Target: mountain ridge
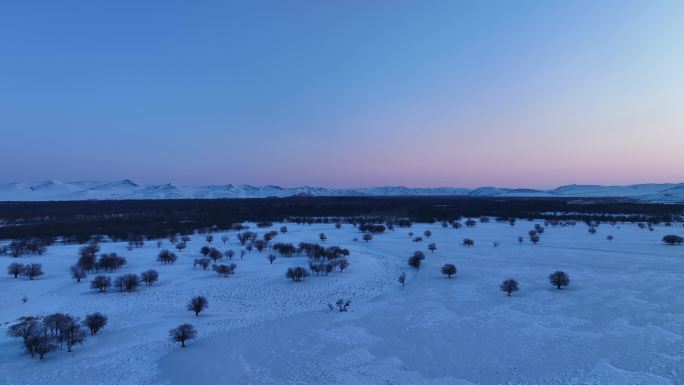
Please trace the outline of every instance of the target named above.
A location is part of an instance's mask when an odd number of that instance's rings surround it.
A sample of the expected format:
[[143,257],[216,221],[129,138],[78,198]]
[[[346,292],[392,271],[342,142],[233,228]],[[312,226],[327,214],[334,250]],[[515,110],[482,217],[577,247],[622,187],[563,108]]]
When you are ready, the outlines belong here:
[[645,202],[676,203],[684,202],[684,183],[646,183],[642,184],[605,186],[601,185],[583,185],[573,184],[547,190],[526,188],[502,188],[487,186],[472,189],[453,187],[432,187],[416,188],[401,186],[383,186],[360,188],[329,188],[309,186],[283,187],[274,185],[254,186],[247,184],[232,184],[197,186],[186,186],[169,183],[163,184],[139,184],[129,179],[110,181],[86,181],[64,182],[53,180],[30,183],[14,183],[0,184],[0,201],[96,200],[147,199],[209,199],[232,198],[253,198],[303,196],[448,196],[511,197],[602,197],[629,198]]

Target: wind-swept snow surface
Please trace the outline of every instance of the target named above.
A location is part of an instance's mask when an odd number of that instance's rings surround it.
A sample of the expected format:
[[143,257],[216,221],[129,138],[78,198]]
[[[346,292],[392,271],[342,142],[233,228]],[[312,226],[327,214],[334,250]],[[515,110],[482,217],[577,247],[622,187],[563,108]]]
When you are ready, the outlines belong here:
[[[152,240],[142,248],[128,251],[123,243],[102,243],[102,252],[116,251],[129,262],[111,277],[156,268],[160,282],[132,293],[109,292],[102,295],[70,279],[68,268],[76,261],[78,245],[52,245],[44,256],[19,257],[18,262],[41,262],[46,274],[33,281],[3,275],[0,279],[0,375],[5,384],[356,384],[684,384],[684,301],[679,294],[684,291],[684,247],[662,245],[662,235],[684,233],[681,227],[656,227],[653,232],[629,225],[599,225],[597,235],[589,235],[586,225],[547,229],[538,245],[517,242],[517,236],[525,236],[535,223],[520,221],[514,226],[492,222],[458,230],[423,224],[374,236],[367,244],[351,224],[337,230],[331,225],[300,226],[288,223],[289,233],[276,236],[275,242],[318,242],[319,232],[328,235],[325,244],[350,248],[350,269],[327,276],[312,276],[298,284],[284,278],[287,267],[308,265],[306,256],[280,257],[271,265],[266,258],[269,253],[255,250],[240,259],[240,247],[234,232],[225,246],[217,233],[213,247],[236,250],[236,274],[228,279],[192,266],[205,237],[196,235],[174,265],[161,265],[155,261],[158,249]],[[21,341],[6,336],[7,327],[20,316],[48,314],[59,311],[82,317],[97,310],[110,317],[106,329],[69,353],[57,350],[41,362],[22,353]],[[192,323],[199,336],[182,349],[168,340],[168,330],[182,323]],[[184,308],[190,297],[201,294],[209,299],[209,308],[198,317]],[[572,282],[560,291],[548,284],[548,275],[558,269],[568,273]],[[340,298],[353,300],[348,313],[330,312],[325,305]],[[501,282],[508,278],[517,279],[521,290],[508,297],[498,289]],[[406,266],[408,256],[421,249],[427,256],[419,271]],[[454,262],[459,272],[450,280],[440,273],[441,265]],[[408,231],[420,234],[429,229],[433,235],[421,243],[411,242]],[[473,238],[476,246],[468,248],[461,245],[463,238]],[[408,274],[404,287],[396,279],[403,270]],[[2,268],[17,259],[2,256]],[[426,249],[431,241],[438,246],[433,254]],[[251,229],[261,234],[272,229]]]

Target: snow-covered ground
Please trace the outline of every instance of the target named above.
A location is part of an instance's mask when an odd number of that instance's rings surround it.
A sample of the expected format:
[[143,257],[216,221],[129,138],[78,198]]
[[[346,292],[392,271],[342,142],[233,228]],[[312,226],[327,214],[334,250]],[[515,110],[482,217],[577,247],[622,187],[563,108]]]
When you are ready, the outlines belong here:
[[[585,225],[547,229],[538,245],[517,242],[535,223],[520,221],[514,226],[492,222],[458,230],[423,224],[375,236],[369,243],[351,241],[360,235],[353,226],[303,225],[286,224],[290,232],[276,236],[275,242],[317,242],[319,232],[327,233],[326,245],[349,247],[351,267],[343,273],[308,278],[304,283],[294,283],[283,276],[287,267],[308,265],[307,257],[278,258],[272,266],[266,259],[267,253],[250,252],[241,261],[238,251],[236,275],[225,279],[210,271],[193,270],[192,263],[205,239],[196,235],[174,266],[156,263],[157,247],[151,240],[142,248],[128,252],[124,243],[103,243],[102,252],[114,251],[127,258],[128,264],[111,276],[154,268],[160,273],[159,283],[132,293],[94,293],[87,281],[76,284],[67,270],[77,259],[78,245],[54,245],[42,256],[20,257],[20,262],[40,262],[47,274],[34,281],[0,276],[0,383],[11,384],[417,384],[684,384],[684,278],[684,247],[663,246],[662,235],[684,233],[681,228],[656,227],[653,232],[625,224],[619,226],[600,225],[597,235],[590,235]],[[98,310],[106,314],[110,321],[103,331],[69,353],[61,350],[47,355],[43,362],[23,354],[20,341],[6,336],[7,326],[20,316],[47,314],[60,311],[81,317]],[[198,329],[198,337],[182,349],[168,340],[168,330],[187,321]],[[198,317],[184,308],[189,298],[200,293],[209,299],[209,309]],[[555,270],[566,270],[572,281],[567,289],[557,290],[548,283],[547,276]],[[498,290],[499,283],[510,277],[520,281],[520,291],[508,297]],[[339,298],[353,299],[349,313],[330,312],[325,305]],[[416,250],[425,251],[427,258],[419,271],[407,267],[406,260]],[[228,245],[223,245],[217,233],[214,245],[223,251],[241,249],[233,232]],[[445,263],[456,263],[459,273],[450,280],[438,270]],[[420,243],[411,242],[408,231],[419,234],[430,229],[434,235]],[[465,236],[476,241],[472,249],[460,245]],[[408,273],[404,288],[396,280],[401,271]],[[426,250],[429,242],[438,244],[434,255]],[[2,269],[14,259],[3,255]]]

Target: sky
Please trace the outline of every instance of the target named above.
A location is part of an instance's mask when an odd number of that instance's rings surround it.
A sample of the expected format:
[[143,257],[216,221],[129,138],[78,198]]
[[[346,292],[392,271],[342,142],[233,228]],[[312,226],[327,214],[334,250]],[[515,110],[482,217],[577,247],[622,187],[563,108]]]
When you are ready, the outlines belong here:
[[99,180],[131,179],[139,183],[172,183],[194,185],[237,183],[290,186],[363,187],[384,185],[477,187],[482,186],[549,188],[571,183],[622,184],[649,182],[684,182],[684,1],[507,1],[296,0],[206,1],[4,1],[0,3],[0,182]]

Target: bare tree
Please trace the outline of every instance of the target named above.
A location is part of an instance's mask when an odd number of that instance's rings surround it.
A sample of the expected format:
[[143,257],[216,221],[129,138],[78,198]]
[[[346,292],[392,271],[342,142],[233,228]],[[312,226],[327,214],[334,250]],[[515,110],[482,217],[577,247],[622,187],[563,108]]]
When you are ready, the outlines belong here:
[[441,273],[448,276],[448,278],[451,278],[451,276],[456,274],[457,270],[456,266],[453,264],[444,264],[441,268]]
[[408,265],[417,269],[420,268],[421,262],[422,264],[422,260],[419,256],[415,255],[412,255],[408,260]]
[[215,263],[221,259],[223,258],[223,253],[221,253],[218,249],[214,248],[211,248],[209,254],[209,258]]
[[471,247],[474,246],[475,242],[472,239],[466,238],[464,239],[463,240],[463,245],[467,247]]
[[191,311],[195,312],[196,316],[199,316],[200,312],[208,308],[208,301],[206,297],[199,295],[201,296],[197,296],[193,297],[187,305],[187,309]]
[[429,230],[425,230],[423,234],[426,238],[429,238],[432,234],[433,233]]
[[436,244],[434,243],[430,243],[428,246],[428,250],[433,254],[436,249]]
[[71,266],[70,270],[72,275],[72,277],[78,284],[83,279],[87,277],[86,271],[80,267],[76,265],[72,266]]
[[90,331],[92,335],[96,335],[107,323],[107,317],[98,312],[87,315],[85,318],[84,323]]
[[20,318],[17,323],[10,326],[7,331],[8,336],[17,338],[21,337],[26,345],[28,341],[32,335],[39,334],[38,330],[40,325],[39,324],[40,318],[31,316],[26,316]]
[[368,242],[373,239],[373,235],[369,233],[365,233],[362,237],[363,240],[367,242]]
[[341,258],[337,260],[336,259],[335,264],[341,273],[342,272],[347,268],[349,267],[349,263],[347,259],[345,258]]
[[320,233],[319,236],[319,238],[323,244],[327,239],[327,237],[324,233]]
[[185,342],[192,339],[196,338],[196,331],[192,325],[185,323],[187,324],[182,324],[176,328],[170,330],[169,333],[170,337],[173,342],[181,342],[181,347],[185,347]]
[[282,226],[281,228],[280,226],[280,230],[281,234],[284,234],[288,232],[288,228],[286,226]]
[[224,245],[228,242],[229,238],[229,236],[227,235],[223,235],[222,234],[221,239]]
[[80,344],[84,342],[86,338],[86,334],[81,327],[81,323],[79,319],[67,315],[63,321],[60,328],[61,329],[60,333],[62,338],[66,344],[68,353],[72,351],[73,346]]
[[224,254],[224,255],[229,258],[228,259],[232,261],[233,255],[234,257],[235,253],[233,250],[227,250]]
[[207,243],[211,244],[212,243],[214,239],[213,235],[209,234],[210,235],[207,235],[205,239],[206,239]]
[[122,292],[124,291],[131,292],[135,291],[139,282],[139,277],[135,274],[125,274],[118,277],[114,280],[114,286],[118,288]]
[[517,281],[513,279],[508,279],[504,281],[503,281],[500,286],[500,290],[507,293],[508,296],[510,296],[512,292],[515,292],[519,290],[519,286]]
[[565,272],[561,271],[557,271],[549,275],[549,282],[560,290],[562,286],[568,286],[570,282],[570,278],[569,277]]
[[8,264],[7,271],[9,275],[13,275],[15,279],[22,273],[24,269],[24,265],[20,263],[15,262]]
[[57,347],[48,336],[40,334],[30,336],[28,341],[26,345],[27,350],[29,350],[32,356],[37,353],[39,357],[42,361],[46,354],[55,350]]
[[158,276],[159,276],[157,271],[152,269],[148,269],[150,270],[145,271],[140,274],[140,279],[148,286],[152,285],[152,284],[158,280]]
[[194,259],[193,268],[195,268],[198,264],[202,269],[203,270],[207,270],[211,262],[211,260],[210,259],[205,257],[205,258]]
[[309,276],[308,272],[305,268],[301,267],[296,267],[294,268],[288,268],[286,275],[287,278],[291,279],[295,282],[300,282],[305,280],[305,278]]
[[35,278],[44,274],[42,270],[42,265],[40,264],[33,263],[25,265],[25,266],[22,272],[22,274],[28,278],[29,280],[33,280]]
[[159,254],[157,258],[157,260],[161,262],[163,264],[173,264],[177,261],[177,257],[176,254],[170,251],[166,250],[162,250]]
[[256,248],[258,252],[262,252],[266,247],[267,246],[267,242],[264,240],[256,240],[253,244],[255,248]]
[[180,252],[186,248],[187,247],[187,243],[185,242],[178,242],[176,245],[177,250]]
[[105,292],[111,285],[111,280],[109,277],[102,275],[98,275],[91,281],[91,285],[90,285],[92,289],[96,289],[100,292]]
[[275,261],[277,257],[275,256],[277,255],[270,254],[267,258],[271,265],[274,261]]
[[224,277],[228,277],[234,274],[236,268],[236,264],[232,263],[228,265],[222,264],[218,265],[214,264],[212,267],[213,270],[217,272],[220,276]]

